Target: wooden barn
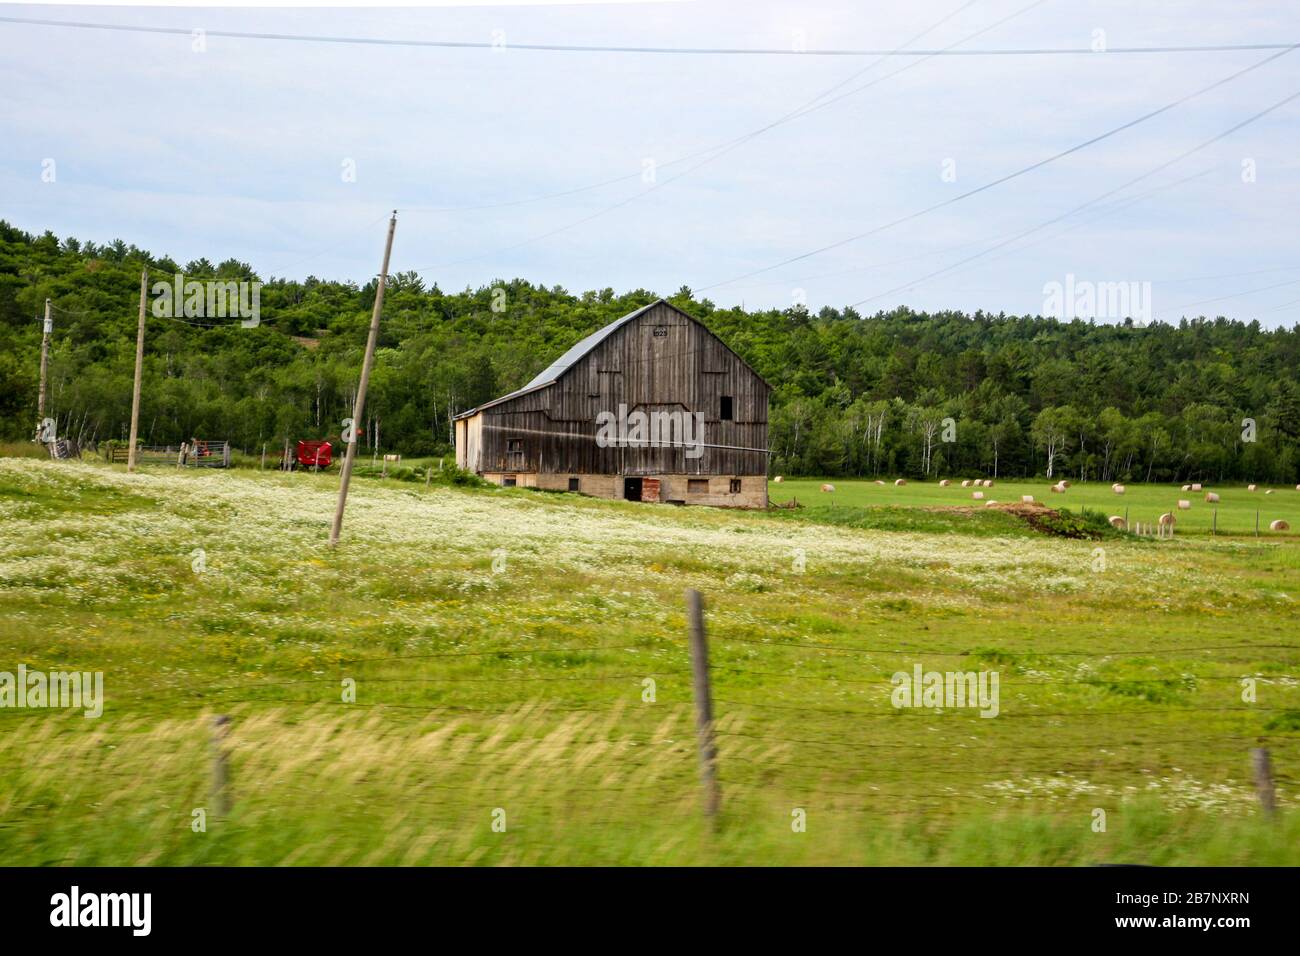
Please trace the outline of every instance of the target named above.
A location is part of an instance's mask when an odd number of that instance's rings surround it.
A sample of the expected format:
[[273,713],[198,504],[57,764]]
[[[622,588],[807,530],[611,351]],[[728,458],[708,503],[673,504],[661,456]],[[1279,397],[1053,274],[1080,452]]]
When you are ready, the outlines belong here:
[[523,388],[456,416],[455,423],[457,465],[501,485],[572,491],[605,498],[751,508],[767,507],[769,385],[703,323],[661,299],[619,319],[578,342]]

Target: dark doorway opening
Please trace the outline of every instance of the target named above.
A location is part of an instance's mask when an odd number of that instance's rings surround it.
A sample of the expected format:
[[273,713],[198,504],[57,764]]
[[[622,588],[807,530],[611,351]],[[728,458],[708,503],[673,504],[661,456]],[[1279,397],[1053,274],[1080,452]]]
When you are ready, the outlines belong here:
[[626,500],[633,501],[640,501],[642,497],[642,479],[639,477],[629,477],[624,479],[624,496]]

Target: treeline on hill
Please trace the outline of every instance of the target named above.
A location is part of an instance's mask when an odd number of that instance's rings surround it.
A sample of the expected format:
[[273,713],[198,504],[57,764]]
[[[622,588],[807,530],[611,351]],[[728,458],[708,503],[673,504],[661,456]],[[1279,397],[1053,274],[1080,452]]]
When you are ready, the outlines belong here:
[[[893,311],[863,317],[851,309],[749,311],[717,308],[684,288],[669,299],[712,329],[774,386],[770,434],[773,473],[819,475],[1066,475],[1083,480],[1249,480],[1291,482],[1300,479],[1300,327],[1272,331],[1222,318],[1140,327],[1003,315]],[[376,284],[268,279],[261,290],[261,325],[246,329],[236,320],[148,318],[140,437],[147,444],[176,443],[191,437],[225,439],[250,452],[288,440],[337,436],[354,398]],[[452,415],[523,384],[582,336],[658,297],[649,291],[572,293],[516,280],[452,294],[428,285],[413,272],[391,277],[367,407],[364,441],[411,456],[449,452]],[[107,245],[28,234],[0,221],[0,407],[4,440],[29,439],[34,434],[43,301],[53,299],[55,327],[50,356],[50,406],[61,435],[86,441],[123,440],[128,434],[140,271],[147,264],[153,278],[255,278],[251,265],[235,261],[177,263],[117,241]]]

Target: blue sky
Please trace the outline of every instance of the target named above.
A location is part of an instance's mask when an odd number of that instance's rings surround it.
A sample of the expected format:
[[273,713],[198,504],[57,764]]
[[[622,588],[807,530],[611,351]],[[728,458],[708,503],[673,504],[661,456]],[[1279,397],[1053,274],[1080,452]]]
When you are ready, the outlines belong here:
[[[422,9],[265,9],[0,4],[0,15],[220,30],[504,42],[504,49],[395,48],[209,37],[199,53],[189,37],[0,24],[0,215],[22,228],[103,241],[120,238],[177,259],[237,257],[267,274],[365,280],[378,269],[387,210],[400,210],[393,262],[451,290],[516,276],[569,289],[703,289],[718,304],[890,307],[1040,312],[1048,282],[1149,283],[1154,316],[1168,320],[1203,312],[1290,326],[1300,318],[1300,99],[1078,215],[956,270],[915,281],[1109,192],[1300,89],[1300,49],[1123,133],[993,189],[784,267],[767,267],[893,222],[1066,149],[1267,57],[1264,51],[1131,55],[890,58],[837,93],[886,79],[754,137],[711,161],[671,163],[765,127],[870,65],[873,57],[674,55],[526,51],[512,43],[713,47],[895,48],[963,6],[963,0],[813,3],[668,3],[438,7]],[[1300,42],[1300,8],[1292,2],[1045,2],[965,44],[963,48],[1090,47],[1101,30],[1108,46]],[[954,43],[1027,6],[1031,0],[977,0],[913,46],[930,49]],[[570,190],[622,177],[608,185],[536,202],[481,208]],[[55,160],[55,182],[41,181],[47,159]]]

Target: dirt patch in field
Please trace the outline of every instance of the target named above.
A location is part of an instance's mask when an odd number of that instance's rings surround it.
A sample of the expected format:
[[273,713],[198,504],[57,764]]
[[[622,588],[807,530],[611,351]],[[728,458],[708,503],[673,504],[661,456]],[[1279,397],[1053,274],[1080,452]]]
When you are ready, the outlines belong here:
[[976,506],[967,505],[946,507],[937,507],[926,509],[938,512],[954,512],[970,514],[992,510],[1011,514],[1023,520],[1036,531],[1053,536],[1077,539],[1092,539],[1100,536],[1089,530],[1077,527],[1056,510],[1040,503],[1008,502],[1004,503],[1000,502],[992,505]]

